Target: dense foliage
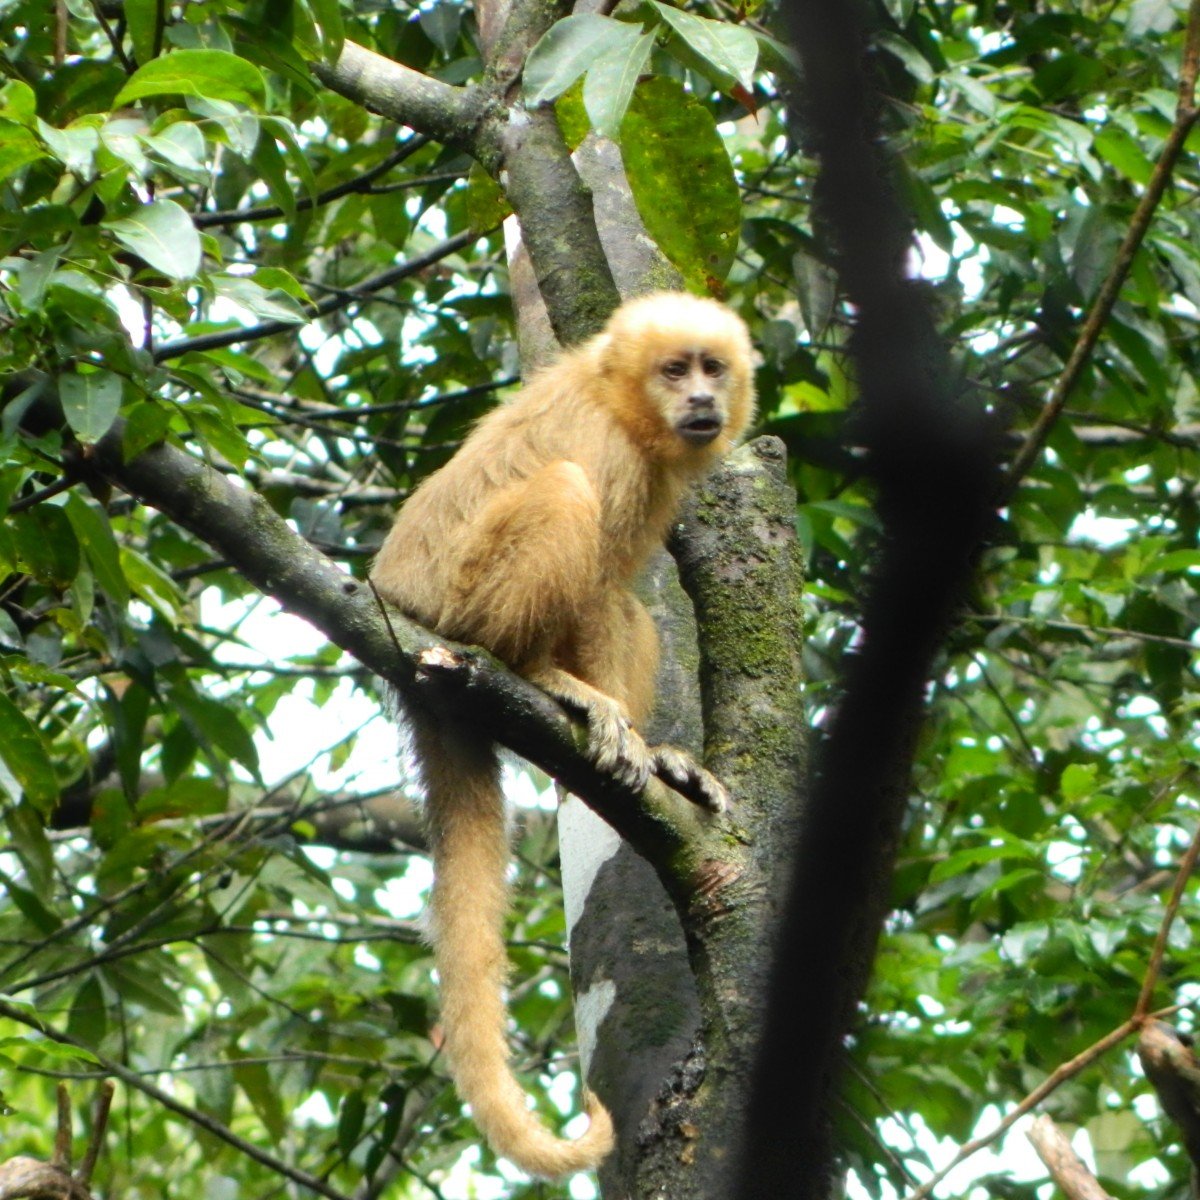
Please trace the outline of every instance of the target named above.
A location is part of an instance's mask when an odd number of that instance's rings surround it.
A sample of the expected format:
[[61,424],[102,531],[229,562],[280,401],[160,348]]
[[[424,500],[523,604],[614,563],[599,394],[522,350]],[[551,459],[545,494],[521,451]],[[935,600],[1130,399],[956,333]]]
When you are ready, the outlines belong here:
[[[66,5],[0,0],[0,375],[7,381],[0,437],[0,772],[5,838],[0,854],[0,983],[6,1007],[0,1065],[4,1151],[48,1157],[54,1079],[66,1073],[79,1109],[114,1063],[127,1068],[98,1182],[105,1195],[271,1195],[284,1162],[346,1195],[567,1195],[563,1189],[484,1181],[476,1194],[450,1168],[476,1141],[439,1068],[428,955],[411,923],[427,873],[417,847],[364,834],[354,800],[399,778],[375,683],[337,651],[301,635],[193,534],[109,487],[89,469],[89,448],[121,418],[129,455],[165,437],[259,491],[314,544],[361,573],[394,508],[518,372],[498,191],[464,153],[383,121],[319,83],[308,67],[350,38],[452,85],[478,78],[480,57],[473,9],[457,2],[340,8],[334,0]],[[1097,346],[1039,456],[999,514],[969,600],[933,681],[895,899],[838,1126],[859,1187],[903,1195],[949,1152],[1133,1013],[1178,861],[1200,822],[1194,765],[1200,718],[1197,653],[1200,233],[1193,133]],[[878,3],[872,63],[890,100],[883,118],[919,234],[913,251],[969,394],[1007,424],[1014,454],[1066,362],[1174,122],[1186,13],[1170,1],[947,3]],[[717,0],[680,9],[657,3],[556,28],[529,61],[527,97],[556,104],[572,142],[591,124],[620,140],[636,201],[652,233],[691,285],[723,288],[761,346],[762,427],[788,442],[811,581],[806,645],[814,722],[826,713],[871,556],[874,516],[855,450],[846,323],[813,205],[814,168],[782,103],[795,82],[770,7],[737,12]],[[1186,1185],[1187,1162],[1125,1042],[1053,1092],[1046,1109],[1087,1134],[1098,1172],[1114,1195],[1171,1195]],[[564,1110],[574,1103],[553,832],[533,810],[520,843],[514,1011],[525,1065],[556,1075]],[[1189,1028],[1198,962],[1190,890],[1170,935],[1153,1002]],[[1007,1195],[1032,1195],[1039,1168],[1014,1134],[1002,1156],[951,1181],[995,1169]],[[330,815],[310,770],[342,806]],[[39,415],[57,391],[64,420]]]

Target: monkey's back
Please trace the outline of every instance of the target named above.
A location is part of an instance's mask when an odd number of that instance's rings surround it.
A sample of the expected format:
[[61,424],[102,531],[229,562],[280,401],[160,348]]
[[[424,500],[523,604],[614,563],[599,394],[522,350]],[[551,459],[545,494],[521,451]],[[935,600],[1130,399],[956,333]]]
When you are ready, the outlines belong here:
[[[421,483],[402,507],[376,559],[371,575],[382,596],[422,624],[441,630],[449,614],[444,612],[465,534],[479,512],[499,490],[529,478],[551,462],[566,460],[580,465],[602,497],[613,489],[613,441],[625,439],[601,399],[572,384],[579,378],[595,377],[587,360],[592,348],[587,345],[567,354],[537,375],[512,399],[481,419],[449,462]],[[622,488],[644,488],[643,482],[625,478]]]

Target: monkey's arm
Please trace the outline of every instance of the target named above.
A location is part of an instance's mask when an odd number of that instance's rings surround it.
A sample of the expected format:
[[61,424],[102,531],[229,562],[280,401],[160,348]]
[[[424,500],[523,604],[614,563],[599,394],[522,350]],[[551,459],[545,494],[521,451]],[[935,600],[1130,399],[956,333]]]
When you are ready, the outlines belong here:
[[496,492],[452,546],[453,564],[443,631],[463,641],[477,642],[498,655],[517,672],[584,717],[589,730],[589,753],[596,765],[639,791],[653,774],[705,808],[721,812],[728,798],[720,784],[679,749],[648,747],[632,724],[650,707],[658,648],[652,624],[635,597],[603,580],[600,501],[586,472],[573,461],[557,460]]
[[714,813],[728,809],[729,797],[725,787],[685,751],[669,745],[648,746],[633,725],[623,705],[612,697],[561,669],[551,666],[523,674],[570,709],[577,711],[586,719],[589,732],[589,752],[596,765],[639,791],[645,787],[652,775],[694,803]]

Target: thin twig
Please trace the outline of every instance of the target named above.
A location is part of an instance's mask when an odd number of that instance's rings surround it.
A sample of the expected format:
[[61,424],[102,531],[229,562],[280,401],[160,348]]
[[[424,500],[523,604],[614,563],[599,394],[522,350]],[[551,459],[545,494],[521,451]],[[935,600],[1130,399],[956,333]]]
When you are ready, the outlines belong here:
[[1174,885],[1156,939],[1136,1006],[1133,1019],[1139,1023],[1144,1022],[1148,1013],[1154,988],[1157,983],[1169,933],[1179,910],[1185,888],[1200,855],[1200,824],[1197,829],[1176,873]]
[[114,1092],[114,1085],[111,1080],[105,1080],[101,1087],[95,1103],[92,1135],[79,1169],[76,1174],[77,1180],[85,1186],[89,1184],[102,1146]]
[[[349,194],[367,191],[373,182],[429,143],[431,139],[423,135],[414,135],[380,163],[363,173],[334,186],[312,197],[301,197],[296,200],[295,209],[297,213],[322,206]],[[281,207],[274,205],[264,205],[250,208],[196,213],[192,215],[192,223],[199,228],[278,219],[287,215]]]
[[1160,926],[1139,997],[1132,1015],[1126,1022],[1067,1062],[1061,1065],[1033,1090],[988,1133],[964,1144],[949,1163],[908,1196],[905,1200],[924,1200],[938,1183],[963,1161],[995,1141],[1021,1117],[1031,1110],[1060,1085],[1077,1074],[1131,1034],[1141,1029],[1148,1019],[1158,1016],[1149,1012],[1149,1005],[1159,973],[1168,936],[1179,909],[1184,889],[1200,854],[1200,826],[1197,831],[1176,872],[1175,884]]
[[1090,308],[1071,353],[1045,405],[1010,467],[1003,486],[1004,499],[1008,499],[1039,456],[1067,400],[1088,362],[1110,317],[1120,291],[1167,187],[1186,140],[1199,114],[1194,101],[1197,73],[1200,68],[1200,0],[1191,0],[1181,70],[1176,115],[1149,180],[1118,250],[1112,267]]
[[995,1141],[1064,1082],[1073,1077],[1136,1031],[1140,1023],[1131,1018],[1073,1058],[1062,1064],[1034,1089],[989,1132],[963,1145],[948,1164],[929,1178],[922,1186],[908,1195],[904,1200],[924,1200],[949,1173],[968,1158]]
[[963,618],[976,623],[997,626],[1006,624],[1023,625],[1057,632],[1076,633],[1092,637],[1113,638],[1123,638],[1181,649],[1194,652],[1199,648],[1196,642],[1183,638],[1151,633],[1134,629],[1097,625],[1087,625],[1069,621],[1002,613],[997,614],[971,613]]
[[373,293],[409,277],[455,253],[490,233],[468,230],[442,242],[425,253],[387,270],[365,281],[346,295],[338,295],[308,306],[296,320],[276,320],[176,341],[159,347],[153,355],[156,363],[180,357],[186,353],[212,350],[297,330],[309,322],[345,308],[367,298]]
[[72,1118],[69,1091],[64,1083],[59,1083],[56,1090],[57,1112],[57,1129],[51,1165],[69,1174],[71,1167]]

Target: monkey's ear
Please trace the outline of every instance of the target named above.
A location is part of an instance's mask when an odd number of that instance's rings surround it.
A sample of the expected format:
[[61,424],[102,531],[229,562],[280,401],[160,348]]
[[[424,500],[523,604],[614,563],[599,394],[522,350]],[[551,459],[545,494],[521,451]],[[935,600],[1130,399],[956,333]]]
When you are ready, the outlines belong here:
[[600,371],[604,373],[609,373],[613,370],[615,355],[615,341],[611,332],[606,330],[595,336],[592,342],[592,346],[595,356],[595,361]]

